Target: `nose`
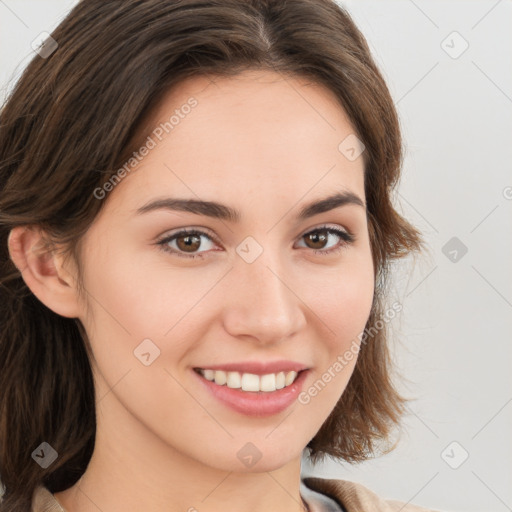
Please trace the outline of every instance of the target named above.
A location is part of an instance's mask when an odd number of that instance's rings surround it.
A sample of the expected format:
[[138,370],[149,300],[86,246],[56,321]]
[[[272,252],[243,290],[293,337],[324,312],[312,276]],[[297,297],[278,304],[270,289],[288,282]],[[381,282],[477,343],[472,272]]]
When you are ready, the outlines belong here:
[[227,292],[223,314],[224,322],[224,327],[229,334],[235,337],[248,336],[263,344],[275,343],[288,338],[303,328],[307,322],[304,313],[305,306],[303,300],[294,293],[290,273],[283,270],[283,266],[276,262],[277,258],[270,258],[265,252],[255,261],[249,264],[242,260],[237,261],[231,273],[230,280],[226,285]]

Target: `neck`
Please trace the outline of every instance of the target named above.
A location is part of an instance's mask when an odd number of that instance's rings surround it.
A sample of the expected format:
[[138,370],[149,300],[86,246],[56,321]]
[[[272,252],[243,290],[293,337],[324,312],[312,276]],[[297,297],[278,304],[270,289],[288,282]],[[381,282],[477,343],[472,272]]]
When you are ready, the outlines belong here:
[[101,510],[107,512],[124,512],[128,510],[150,510],[154,512],[239,512],[250,508],[251,512],[305,512],[307,507],[300,494],[300,477],[301,461],[299,456],[275,470],[239,471],[240,463],[232,470],[223,470],[215,467],[215,459],[208,464],[193,458],[166,443],[147,428],[118,402],[112,392],[97,407],[97,426],[94,452],[83,476],[73,487],[55,494],[56,499],[69,512],[89,512]]

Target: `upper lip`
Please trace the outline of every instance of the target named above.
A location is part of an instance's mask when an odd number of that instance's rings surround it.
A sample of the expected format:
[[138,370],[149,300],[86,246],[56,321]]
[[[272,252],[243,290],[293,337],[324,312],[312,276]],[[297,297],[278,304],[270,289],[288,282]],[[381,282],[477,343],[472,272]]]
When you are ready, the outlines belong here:
[[250,361],[234,363],[230,363],[215,365],[208,365],[195,368],[218,370],[244,373],[249,373],[258,375],[262,375],[281,372],[279,371],[294,371],[299,372],[309,368],[305,365],[297,362],[286,360],[281,360],[277,361],[262,362],[258,361]]

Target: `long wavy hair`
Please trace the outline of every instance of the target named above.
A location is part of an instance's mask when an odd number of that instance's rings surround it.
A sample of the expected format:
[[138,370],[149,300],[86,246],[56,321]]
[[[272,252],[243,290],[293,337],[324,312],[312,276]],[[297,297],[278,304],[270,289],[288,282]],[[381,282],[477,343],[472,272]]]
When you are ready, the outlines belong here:
[[[175,85],[191,76],[231,77],[247,69],[269,70],[290,76],[304,77],[333,91],[366,149],[363,153],[369,234],[375,270],[375,292],[367,329],[382,321],[384,296],[390,262],[422,248],[421,234],[393,208],[391,195],[399,180],[403,151],[398,116],[386,83],[371,55],[368,44],[347,12],[333,0],[81,0],[51,34],[59,47],[49,56],[34,55],[0,111],[0,478],[5,488],[0,512],[29,510],[32,491],[41,483],[54,493],[71,487],[85,471],[93,451],[96,431],[95,394],[90,363],[92,354],[86,332],[78,319],[61,317],[35,298],[9,256],[7,239],[12,227],[31,224],[46,233],[49,246],[63,246],[80,268],[80,240],[105,203],[94,196],[94,190],[104,185],[126,161],[127,156],[140,146],[141,123]],[[333,411],[306,447],[313,463],[326,455],[350,462],[362,461],[382,450],[404,409],[405,400],[394,388],[386,329],[380,328],[362,344],[352,377]],[[45,440],[60,454],[54,463],[44,470],[30,455]]]

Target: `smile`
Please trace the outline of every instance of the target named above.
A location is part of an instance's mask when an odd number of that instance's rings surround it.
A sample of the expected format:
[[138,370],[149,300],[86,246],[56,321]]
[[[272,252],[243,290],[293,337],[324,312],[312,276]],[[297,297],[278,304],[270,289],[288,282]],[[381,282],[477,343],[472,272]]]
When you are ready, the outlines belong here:
[[274,392],[289,386],[293,384],[298,376],[298,372],[294,371],[271,373],[263,375],[259,375],[248,373],[242,373],[235,371],[228,371],[197,368],[194,370],[205,378],[205,379],[218,385],[249,392]]

